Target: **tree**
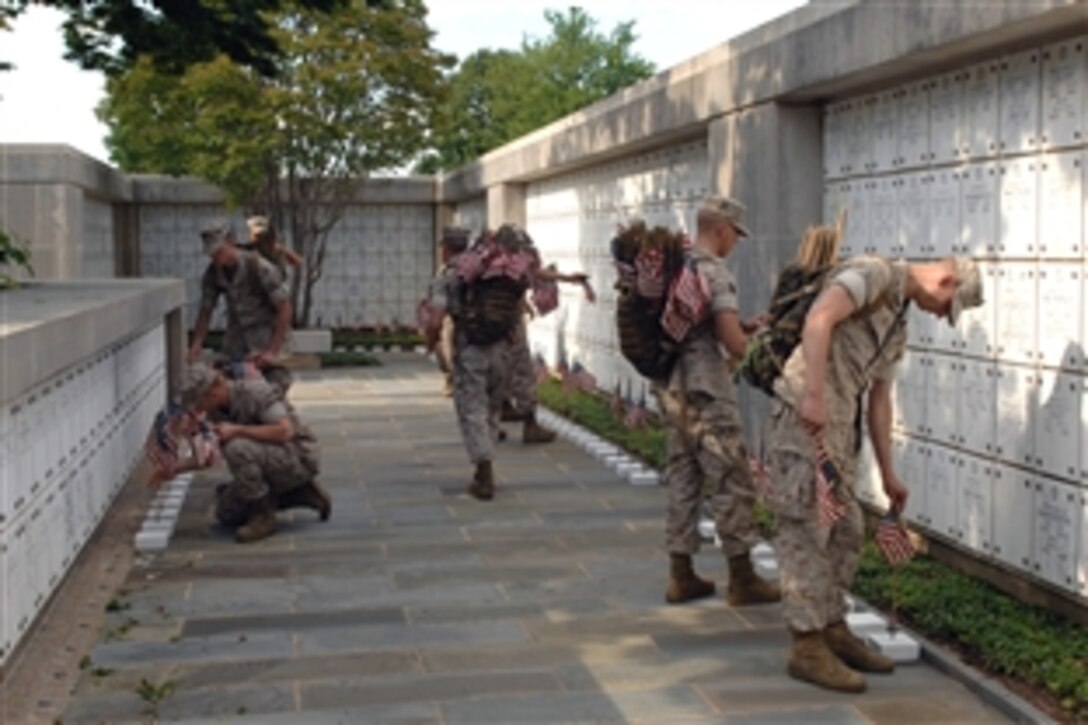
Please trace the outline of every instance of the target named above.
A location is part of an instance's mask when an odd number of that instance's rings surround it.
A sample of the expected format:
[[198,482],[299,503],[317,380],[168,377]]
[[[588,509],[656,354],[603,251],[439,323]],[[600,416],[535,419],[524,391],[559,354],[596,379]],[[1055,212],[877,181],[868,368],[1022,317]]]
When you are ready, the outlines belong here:
[[114,161],[127,171],[196,175],[223,189],[230,204],[270,214],[307,264],[294,281],[295,323],[304,326],[309,323],[313,287],[321,277],[328,234],[357,195],[359,180],[377,171],[402,165],[418,154],[444,92],[441,70],[453,62],[429,46],[433,33],[425,23],[426,9],[420,0],[391,0],[379,8],[356,1],[324,14],[296,4],[277,16],[273,36],[282,50],[273,77],[264,77],[221,56],[212,62],[194,65],[180,77],[164,74],[149,60],[140,60],[127,72],[110,80],[99,114],[111,131],[106,141]]
[[450,77],[450,96],[432,143],[433,149],[417,166],[417,171],[432,172],[464,164],[505,143],[612,94],[625,87],[648,77],[654,72],[654,65],[632,51],[636,38],[633,21],[620,23],[607,35],[597,30],[597,22],[581,8],[572,7],[564,14],[557,11],[544,11],[551,31],[544,39],[525,39],[518,51],[483,49],[465,58]]
[[[32,4],[58,8],[68,15],[63,27],[68,59],[76,61],[85,69],[102,70],[113,76],[127,69],[141,57],[151,58],[164,72],[179,73],[194,63],[209,61],[222,54],[239,64],[269,76],[275,69],[275,57],[280,53],[268,23],[268,17],[284,8],[285,0],[8,0],[0,10],[0,15],[14,17]],[[296,5],[315,11],[330,11],[348,0],[295,0]],[[368,5],[383,6],[387,0],[368,0]]]

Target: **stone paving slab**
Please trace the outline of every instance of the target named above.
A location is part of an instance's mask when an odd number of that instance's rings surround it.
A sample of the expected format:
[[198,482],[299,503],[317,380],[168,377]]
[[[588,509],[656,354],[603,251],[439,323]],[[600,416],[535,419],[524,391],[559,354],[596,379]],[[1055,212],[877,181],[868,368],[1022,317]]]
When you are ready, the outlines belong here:
[[[679,608],[663,604],[668,560],[662,546],[665,496],[659,487],[634,488],[564,440],[543,446],[523,446],[516,425],[499,449],[497,498],[485,505],[463,494],[470,472],[449,399],[442,397],[437,372],[421,356],[405,353],[383,368],[303,374],[290,395],[321,438],[325,455],[322,481],[334,497],[333,519],[321,524],[311,512],[282,513],[277,536],[249,547],[234,544],[228,531],[208,525],[215,482],[225,480],[225,471],[199,477],[191,489],[168,550],[140,560],[124,586],[66,712],[64,722],[141,722],[153,717],[182,722],[321,723],[639,722],[752,723],[806,722],[999,721],[1004,719],[957,683],[923,663],[901,668],[893,677],[870,677],[870,692],[858,697],[829,693],[791,680],[784,673],[787,639],[778,606],[730,608],[721,595]],[[697,556],[697,568],[725,589],[725,561],[709,547]],[[140,693],[142,681],[168,690],[154,706]]]

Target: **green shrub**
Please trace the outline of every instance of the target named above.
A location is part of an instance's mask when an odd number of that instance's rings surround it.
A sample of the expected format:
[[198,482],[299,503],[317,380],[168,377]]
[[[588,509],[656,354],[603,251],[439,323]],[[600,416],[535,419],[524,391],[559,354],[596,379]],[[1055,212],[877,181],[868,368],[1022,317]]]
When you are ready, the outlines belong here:
[[1023,603],[984,582],[972,578],[928,557],[920,556],[900,567],[894,580],[890,567],[870,543],[863,552],[854,588],[858,595],[883,608],[891,607],[894,583],[898,611],[904,621],[926,636],[955,644],[971,660],[993,673],[1005,675],[1044,689],[1055,697],[1063,707],[1078,717],[1088,717],[1088,629],[1049,611]]
[[0,229],[0,289],[16,288],[19,284],[18,280],[15,276],[15,271],[20,268],[33,277],[35,273],[31,260],[29,245],[4,231]]
[[319,356],[322,368],[379,366],[381,363],[377,358],[364,352],[348,351],[337,351],[322,353]]

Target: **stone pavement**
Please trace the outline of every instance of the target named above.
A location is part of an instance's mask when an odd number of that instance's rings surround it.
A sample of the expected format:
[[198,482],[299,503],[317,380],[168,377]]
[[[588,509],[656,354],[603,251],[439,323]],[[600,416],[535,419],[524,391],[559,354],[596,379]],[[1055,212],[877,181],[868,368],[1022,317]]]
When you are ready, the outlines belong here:
[[[832,694],[793,681],[783,674],[787,641],[777,607],[729,608],[721,597],[675,608],[662,603],[668,561],[663,549],[663,491],[633,488],[566,442],[527,448],[513,428],[495,466],[501,487],[494,502],[481,504],[461,494],[470,473],[449,400],[439,396],[440,378],[420,355],[399,355],[380,368],[310,374],[290,394],[323,443],[324,484],[335,499],[332,519],[321,524],[310,511],[281,516],[281,533],[256,545],[235,545],[226,531],[208,527],[213,479],[194,483],[169,550],[138,563],[110,608],[107,627],[89,657],[64,722],[243,719],[255,722],[410,722],[414,723],[606,721],[683,722],[993,722],[1005,719],[957,683],[924,664],[905,666],[892,677],[870,677],[870,691],[862,697]],[[708,549],[699,556],[699,569],[723,585],[724,561]]]

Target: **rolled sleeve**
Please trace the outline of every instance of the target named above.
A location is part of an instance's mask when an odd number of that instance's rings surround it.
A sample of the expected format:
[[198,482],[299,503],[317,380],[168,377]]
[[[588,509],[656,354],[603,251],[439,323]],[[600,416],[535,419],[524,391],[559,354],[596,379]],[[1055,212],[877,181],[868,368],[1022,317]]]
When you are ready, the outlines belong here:
[[267,424],[273,424],[278,422],[288,416],[288,411],[285,405],[281,402],[277,401],[266,407],[262,412],[260,418],[262,423]]
[[700,270],[708,281],[711,299],[711,310],[715,313],[726,311],[739,311],[738,289],[734,277],[727,267],[722,263],[715,261],[708,264],[700,264]]
[[873,303],[880,297],[893,282],[893,276],[891,266],[887,261],[875,257],[855,261],[832,277],[831,283],[842,286],[851,296],[856,306],[860,308]]

